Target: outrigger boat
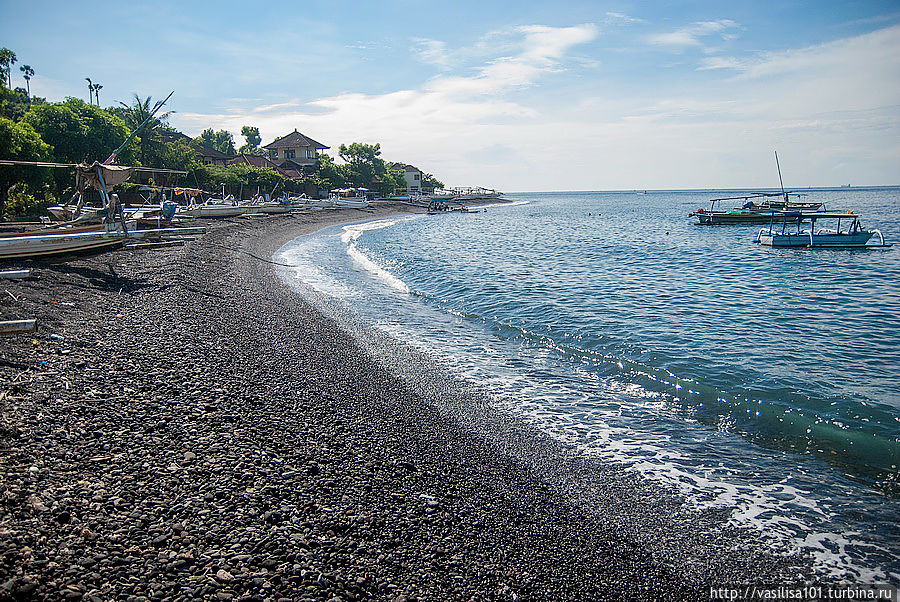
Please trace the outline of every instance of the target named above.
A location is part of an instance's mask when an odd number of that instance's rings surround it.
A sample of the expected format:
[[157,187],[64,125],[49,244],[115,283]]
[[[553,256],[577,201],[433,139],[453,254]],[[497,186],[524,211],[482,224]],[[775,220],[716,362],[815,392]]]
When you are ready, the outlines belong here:
[[[786,192],[784,193],[754,193],[743,196],[712,199],[709,211],[703,208],[690,213],[688,217],[697,217],[697,225],[765,224],[769,222],[772,213],[784,211],[811,213],[825,210],[824,203],[820,202],[802,202],[791,200],[792,195],[799,198],[799,194]],[[716,210],[716,204],[721,202],[739,200],[746,201],[742,206],[727,210]],[[767,198],[774,196],[782,197],[783,201]]]
[[335,207],[358,208],[364,208],[369,206],[366,195],[369,189],[363,188],[344,188],[342,189],[335,189],[331,191],[329,198]]
[[[83,191],[89,185],[99,190],[102,203],[103,223],[95,225],[49,229],[0,235],[0,260],[33,257],[39,257],[81,252],[93,252],[109,250],[123,245],[129,241],[173,235],[184,235],[201,234],[206,230],[202,228],[167,228],[147,230],[135,230],[129,226],[116,195],[107,193],[109,188],[126,180],[139,168],[95,163],[91,165],[75,165],[79,190]],[[3,161],[3,164],[30,165],[44,167],[74,167],[69,164],[61,164]]]
[[[810,248],[883,248],[893,246],[885,243],[883,234],[878,229],[870,230],[862,227],[858,214],[850,212],[844,213],[830,213],[824,212],[809,214],[785,211],[771,216],[769,227],[761,229],[753,242],[772,247]],[[823,220],[835,220],[836,224],[833,228],[816,228],[817,223]],[[880,238],[878,244],[868,244],[876,235]],[[804,221],[809,223],[808,229],[802,229]],[[790,231],[795,223],[796,231]],[[841,228],[846,223],[846,229]]]
[[[805,196],[795,192],[785,191],[777,153],[775,151],[775,156],[781,188],[781,193],[752,193],[742,196],[729,197],[712,199],[709,210],[702,208],[690,213],[688,217],[697,217],[697,225],[765,224],[770,222],[772,216],[779,212],[810,214],[826,210],[823,202],[804,202],[790,198]],[[728,210],[716,210],[716,204],[723,201],[734,201],[743,199],[744,205]]]

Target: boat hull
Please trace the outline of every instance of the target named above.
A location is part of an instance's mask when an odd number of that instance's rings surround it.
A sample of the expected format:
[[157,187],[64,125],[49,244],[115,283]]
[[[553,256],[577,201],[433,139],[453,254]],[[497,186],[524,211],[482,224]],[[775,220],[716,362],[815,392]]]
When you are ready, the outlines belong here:
[[29,257],[41,257],[71,253],[90,252],[106,250],[119,246],[126,240],[126,235],[119,232],[90,231],[58,234],[30,235],[0,238],[0,260]]
[[198,206],[192,206],[178,209],[176,217],[209,218],[233,217],[249,213],[254,213],[257,208],[245,206],[211,205],[202,205]]
[[766,246],[782,248],[859,248],[866,247],[876,232],[863,230],[852,234],[846,233],[817,233],[812,236],[808,233],[801,233],[785,234],[760,232],[758,239],[759,243]]

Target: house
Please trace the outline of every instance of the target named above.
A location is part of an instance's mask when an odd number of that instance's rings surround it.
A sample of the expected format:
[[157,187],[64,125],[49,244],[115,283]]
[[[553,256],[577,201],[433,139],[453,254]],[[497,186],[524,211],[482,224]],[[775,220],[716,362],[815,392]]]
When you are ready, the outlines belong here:
[[222,153],[204,144],[196,143],[194,147],[197,156],[200,162],[205,165],[227,165],[229,160],[234,159],[233,155]]
[[411,165],[400,163],[393,163],[388,166],[390,170],[403,172],[406,185],[406,189],[407,193],[422,193],[422,186],[423,172],[417,168]]
[[294,170],[301,172],[308,168],[315,168],[318,160],[318,151],[330,148],[300,133],[296,129],[291,133],[282,137],[263,147],[268,153],[268,158],[283,169]]
[[267,156],[259,155],[240,154],[226,161],[228,165],[241,164],[271,169],[285,177],[293,179],[302,179],[304,175],[302,167],[294,166],[291,161],[283,162],[281,166]]

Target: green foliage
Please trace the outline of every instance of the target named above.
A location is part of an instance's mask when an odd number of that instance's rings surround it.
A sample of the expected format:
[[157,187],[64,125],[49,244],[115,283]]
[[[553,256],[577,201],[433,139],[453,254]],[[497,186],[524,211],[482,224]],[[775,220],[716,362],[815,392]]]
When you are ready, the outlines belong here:
[[210,128],[203,130],[198,138],[201,143],[225,154],[233,155],[237,155],[232,134],[225,130],[214,131]]
[[[86,103],[79,99],[70,97],[61,103],[34,104],[22,120],[31,124],[43,140],[53,147],[52,158],[58,162],[74,163],[104,161],[127,138],[129,131],[124,121],[120,118],[98,107]],[[55,170],[53,176],[56,183],[57,195],[61,196],[64,189],[74,184],[74,174],[65,170]],[[135,163],[134,150],[131,146],[120,152],[116,162],[127,165]]]
[[194,185],[207,191],[214,192],[220,191],[223,182],[226,186],[227,192],[237,195],[243,190],[243,197],[249,197],[256,193],[257,187],[262,194],[271,193],[279,194],[283,191],[292,192],[303,192],[311,185],[317,185],[318,180],[314,178],[295,180],[285,177],[271,169],[240,164],[235,164],[226,166],[194,164],[188,176]]
[[158,166],[169,169],[189,171],[194,168],[197,163],[196,153],[189,140],[177,140],[179,141],[162,144],[159,149],[157,157],[158,161]]
[[[27,161],[38,161],[50,159],[51,147],[45,143],[31,125],[27,123],[17,123],[5,118],[0,118],[0,158]],[[10,187],[17,182],[25,183],[33,187],[39,187],[49,181],[49,169],[26,166],[0,166],[0,219],[4,215]]]
[[32,218],[42,215],[46,215],[46,206],[50,203],[40,200],[39,197],[48,198],[47,189],[47,184],[40,187],[40,193],[36,192],[33,187],[25,183],[19,182],[9,188],[9,199],[6,205],[6,216],[13,219]]
[[11,74],[12,64],[18,61],[15,53],[7,48],[0,49],[0,82],[10,89],[12,88],[11,81]]
[[262,156],[266,154],[265,149],[258,148],[262,140],[257,127],[249,126],[242,126],[241,133],[247,143],[240,147],[239,152],[243,154],[258,155]]
[[444,188],[444,183],[438,180],[431,174],[423,173],[422,176],[421,187],[424,189],[432,190],[435,188]]
[[332,189],[346,186],[347,182],[342,171],[339,166],[335,164],[333,158],[326,154],[319,154],[316,172],[316,177],[322,182],[321,189]]
[[[53,159],[63,162],[85,162],[102,161],[125,140],[129,133],[129,129],[121,118],[76,98],[69,97],[63,103],[46,103],[34,105],[24,117],[24,121],[32,125],[44,141],[53,146]],[[119,161],[123,164],[128,164],[134,161],[133,153],[126,149],[119,155]]]
[[21,121],[24,116],[27,112],[32,104],[37,104],[45,102],[44,98],[32,97],[30,101],[25,91],[19,88],[15,90],[10,90],[4,86],[0,86],[0,116],[15,121]]
[[381,156],[380,144],[373,145],[361,143],[353,143],[348,146],[343,144],[339,148],[339,155],[346,163],[339,168],[346,182],[354,186],[364,187],[382,192],[388,192],[399,186],[404,186],[401,173],[398,184],[397,172],[390,172]]
[[30,99],[30,79],[35,75],[34,69],[29,65],[21,65],[20,69],[26,82],[26,94]]
[[[122,118],[130,130],[134,131],[144,123],[136,138],[141,165],[161,167],[160,161],[164,145],[163,136],[169,129],[166,123],[173,111],[169,111],[149,117],[160,107],[162,100],[151,105],[152,97],[148,96],[143,99],[135,93],[133,101],[130,105],[120,102],[120,106],[109,111]],[[97,87],[96,83],[91,87]]]

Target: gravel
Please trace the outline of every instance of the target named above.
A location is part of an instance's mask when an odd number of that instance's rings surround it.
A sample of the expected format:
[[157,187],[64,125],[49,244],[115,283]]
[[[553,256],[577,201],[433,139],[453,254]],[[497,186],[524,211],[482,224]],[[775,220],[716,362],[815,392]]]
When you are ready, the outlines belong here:
[[723,516],[694,513],[675,495],[611,467],[596,466],[491,407],[483,395],[407,351],[378,352],[365,332],[335,321],[282,284],[268,258],[287,240],[325,225],[406,211],[399,205],[371,211],[349,210],[211,222],[208,234],[186,246],[17,265],[34,268],[34,278],[3,283],[2,319],[38,317],[39,332],[0,340],[0,599],[129,600],[484,600],[709,599],[710,583],[805,579],[808,570],[800,559],[774,556],[757,545],[752,534],[725,526]]

